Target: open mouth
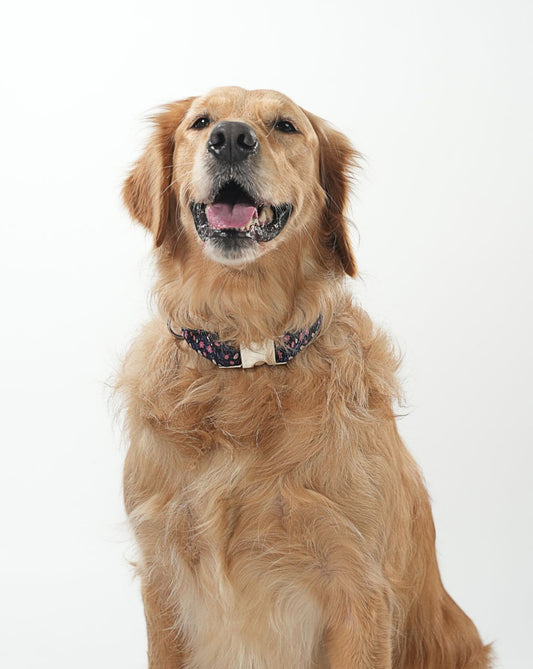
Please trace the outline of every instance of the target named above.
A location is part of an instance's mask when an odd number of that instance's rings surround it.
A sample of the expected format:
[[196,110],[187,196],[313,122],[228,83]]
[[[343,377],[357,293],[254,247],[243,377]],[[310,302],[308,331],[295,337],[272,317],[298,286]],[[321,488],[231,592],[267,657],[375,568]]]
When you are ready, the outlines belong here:
[[233,253],[249,248],[256,242],[267,242],[275,238],[284,227],[292,211],[292,205],[288,203],[275,205],[266,203],[259,203],[239,184],[233,179],[223,185],[211,203],[199,203],[193,202],[190,207],[198,234],[202,241],[212,241],[216,246]]

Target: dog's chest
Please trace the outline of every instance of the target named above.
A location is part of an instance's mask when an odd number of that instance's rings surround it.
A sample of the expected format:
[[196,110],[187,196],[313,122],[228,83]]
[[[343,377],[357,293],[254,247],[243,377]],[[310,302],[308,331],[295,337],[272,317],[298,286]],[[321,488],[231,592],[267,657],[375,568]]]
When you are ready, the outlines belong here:
[[262,382],[266,374],[232,376],[232,387],[218,386],[214,381],[185,380],[183,385],[194,390],[176,412],[174,394],[160,408],[157,430],[163,430],[164,442],[170,450],[167,464],[172,462],[172,499],[165,503],[158,524],[164,537],[161,573],[167,575],[177,618],[193,649],[195,667],[215,669],[278,669],[282,667],[321,667],[322,612],[304,576],[287,528],[287,505],[284,490],[303,486],[295,472],[314,460],[315,479],[331,475],[321,463],[327,453],[331,430],[340,421],[329,411],[327,424],[324,420],[325,396],[319,384]]
[[255,481],[254,458],[247,453],[229,457],[221,452],[215,456],[184,485],[178,506],[175,511],[178,528],[175,545],[168,548],[173,554],[171,562],[174,566],[176,605],[181,625],[191,640],[198,667],[248,669],[259,666],[270,669],[288,666],[309,667],[316,658],[320,634],[321,616],[317,605],[303,584],[299,584],[295,575],[280,570],[277,561],[287,550],[282,507],[275,485]]

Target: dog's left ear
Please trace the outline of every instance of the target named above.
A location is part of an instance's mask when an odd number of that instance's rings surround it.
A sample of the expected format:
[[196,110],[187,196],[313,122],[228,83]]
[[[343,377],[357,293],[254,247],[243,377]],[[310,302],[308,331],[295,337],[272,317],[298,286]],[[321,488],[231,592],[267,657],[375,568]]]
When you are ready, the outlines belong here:
[[124,201],[132,217],[141,223],[152,232],[156,248],[162,244],[167,232],[169,221],[174,215],[177,205],[171,188],[173,177],[174,134],[194,99],[193,97],[166,105],[163,112],[154,117],[154,130],[144,152],[134,166],[124,184],[122,193]]
[[326,196],[326,203],[323,222],[323,230],[325,237],[325,243],[333,247],[341,261],[344,270],[350,277],[355,277],[357,273],[356,263],[349,239],[348,225],[345,213],[348,202],[352,175],[354,170],[358,165],[357,160],[360,155],[353,147],[346,136],[332,128],[327,122],[311,113],[305,112],[319,139],[319,162],[320,182]]

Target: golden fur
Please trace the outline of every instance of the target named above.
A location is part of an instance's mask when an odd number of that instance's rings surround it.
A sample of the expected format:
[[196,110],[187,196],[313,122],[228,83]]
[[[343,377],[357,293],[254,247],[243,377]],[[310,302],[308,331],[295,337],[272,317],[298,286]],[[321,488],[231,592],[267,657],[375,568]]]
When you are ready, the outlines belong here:
[[[443,589],[436,560],[434,527],[427,493],[417,467],[398,436],[393,409],[398,392],[395,376],[397,362],[389,342],[351,298],[343,276],[357,274],[343,215],[356,154],[344,136],[276,92],[223,88],[204,96],[170,104],[156,119],[153,137],[124,185],[124,199],[132,215],[154,233],[159,278],[156,289],[160,314],[146,327],[127,355],[119,383],[125,404],[129,442],[124,481],[125,503],[140,550],[139,565],[147,624],[150,669],[480,669],[490,666],[489,647],[484,647],[473,624]],[[256,173],[271,202],[292,201],[295,210],[282,233],[241,264],[228,264],[206,254],[194,226],[189,203],[204,198],[208,180],[202,168],[209,130],[191,130],[191,124],[202,113],[215,119],[243,120],[255,129],[261,148]],[[310,345],[285,366],[221,370],[169,334],[166,323],[218,332],[221,339],[244,345],[309,325],[322,313],[322,330]],[[271,122],[287,117],[297,125],[298,135],[276,133]]]

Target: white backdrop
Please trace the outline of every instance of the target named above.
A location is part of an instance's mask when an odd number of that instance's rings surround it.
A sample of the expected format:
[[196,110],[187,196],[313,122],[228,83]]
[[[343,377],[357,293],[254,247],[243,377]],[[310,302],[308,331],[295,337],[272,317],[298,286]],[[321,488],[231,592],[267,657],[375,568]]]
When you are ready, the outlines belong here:
[[228,84],[279,89],[344,131],[367,157],[353,202],[354,238],[361,274],[353,289],[370,314],[390,331],[405,355],[401,372],[408,404],[399,429],[423,469],[433,498],[441,568],[446,587],[475,621],[486,641],[494,640],[501,668],[531,668],[533,578],[532,425],[532,167],[533,149],[532,4],[526,0],[287,2],[104,2],[80,3],[53,1],[20,3],[3,11],[0,42],[2,69],[1,137],[2,239],[0,262],[2,297],[1,393],[2,425],[0,588],[0,665],[9,669],[140,669],[146,666],[143,617],[137,585],[127,562],[133,555],[121,502],[121,466],[124,450],[105,386],[137,328],[149,316],[150,240],[130,222],[119,201],[120,184],[148,133],[143,118],[159,104]]

